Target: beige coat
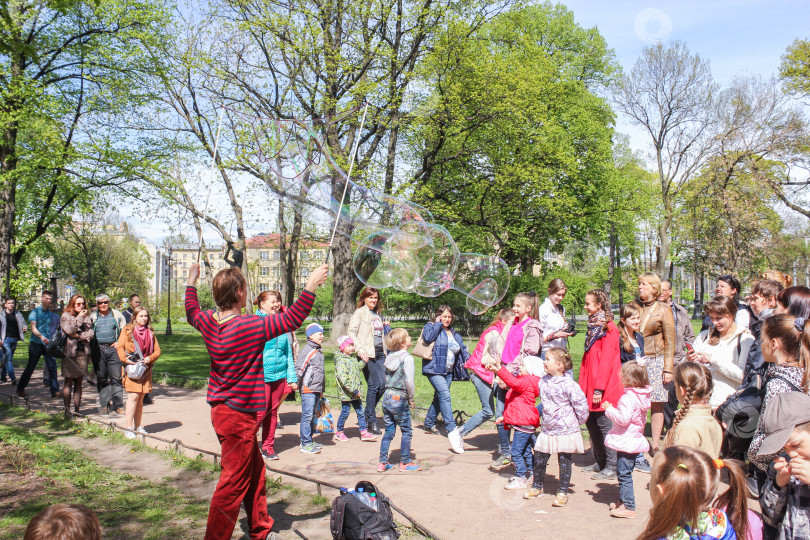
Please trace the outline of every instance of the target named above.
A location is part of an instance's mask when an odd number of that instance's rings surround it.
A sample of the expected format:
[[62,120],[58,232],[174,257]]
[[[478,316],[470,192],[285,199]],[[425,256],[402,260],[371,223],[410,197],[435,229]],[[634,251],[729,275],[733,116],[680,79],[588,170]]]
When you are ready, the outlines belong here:
[[[369,308],[363,305],[354,312],[349,322],[347,333],[355,343],[355,349],[358,356],[364,354],[371,358],[375,358],[375,351],[372,324],[372,320],[373,316]],[[383,340],[383,347],[385,350],[385,345]]]

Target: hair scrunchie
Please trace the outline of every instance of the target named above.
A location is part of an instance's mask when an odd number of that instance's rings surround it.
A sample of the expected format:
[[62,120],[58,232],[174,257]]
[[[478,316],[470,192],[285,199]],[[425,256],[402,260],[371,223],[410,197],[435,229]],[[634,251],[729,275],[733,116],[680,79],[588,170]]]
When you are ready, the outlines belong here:
[[794,321],[794,325],[797,330],[801,333],[804,332],[806,321],[807,320],[803,317],[797,317]]
[[713,461],[716,469],[722,469],[725,465],[724,461],[721,459],[714,459]]

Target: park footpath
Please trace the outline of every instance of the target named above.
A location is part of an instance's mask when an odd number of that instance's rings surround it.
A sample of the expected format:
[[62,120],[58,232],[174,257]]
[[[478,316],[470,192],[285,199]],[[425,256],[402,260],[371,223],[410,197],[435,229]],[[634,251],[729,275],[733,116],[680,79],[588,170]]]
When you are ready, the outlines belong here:
[[[558,469],[555,457],[549,463],[545,495],[537,499],[523,500],[523,490],[509,491],[503,489],[513,468],[498,473],[487,469],[497,445],[497,435],[491,424],[478,429],[465,441],[465,453],[458,455],[451,453],[447,437],[427,434],[420,428],[414,429],[412,457],[424,467],[420,472],[399,472],[398,467],[386,473],[376,473],[380,442],[361,442],[354,414],[349,418],[345,432],[350,442],[334,442],[331,434],[317,434],[314,439],[325,446],[320,454],[311,455],[299,452],[298,428],[301,408],[297,402],[284,402],[280,416],[284,427],[277,431],[275,449],[281,460],[266,463],[273,469],[316,479],[329,484],[352,487],[360,480],[370,480],[398,506],[440,539],[526,538],[549,535],[558,540],[598,537],[633,538],[642,531],[651,505],[648,492],[649,474],[634,472],[637,518],[630,520],[610,518],[608,504],[619,500],[617,481],[594,481],[578,467],[590,463],[589,455],[576,455],[569,503],[561,509],[551,506],[557,484]],[[185,445],[218,454],[220,448],[211,424],[205,390],[194,390],[156,384],[153,392],[154,404],[144,407],[143,424],[148,433],[165,440],[179,440]],[[94,389],[85,383],[81,413],[96,420],[124,425],[124,418],[99,413]],[[32,401],[59,404],[42,385],[32,384],[26,389]],[[311,533],[297,536],[328,539],[328,515],[314,529],[302,523]],[[284,482],[314,492],[315,484],[288,476],[282,476]],[[392,445],[391,463],[399,463],[399,431]],[[147,437],[144,442],[158,448],[169,448],[167,444]],[[322,494],[330,499],[338,494],[335,490],[322,486]],[[332,410],[336,420],[339,403]],[[31,381],[42,380],[35,374]],[[196,452],[186,451],[193,458]]]

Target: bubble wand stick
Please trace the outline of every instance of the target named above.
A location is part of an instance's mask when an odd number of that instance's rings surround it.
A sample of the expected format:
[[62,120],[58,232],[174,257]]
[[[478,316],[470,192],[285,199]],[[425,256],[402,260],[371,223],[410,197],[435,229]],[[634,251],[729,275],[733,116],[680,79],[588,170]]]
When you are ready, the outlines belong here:
[[344,187],[334,226],[329,243],[329,247],[325,261],[327,265],[332,251],[332,246],[338,225],[344,202],[351,176],[360,138],[366,117],[367,109],[370,102],[366,101],[360,125],[357,136],[355,140],[350,159],[350,165]]
[[203,245],[203,229],[206,220],[211,188],[213,181],[216,164],[216,158],[218,150],[218,144],[220,136],[220,131],[223,119],[224,111],[224,106],[220,113],[217,128],[214,148],[212,158],[212,165],[210,178],[202,220],[199,232],[199,241],[197,259],[197,264],[200,264]]

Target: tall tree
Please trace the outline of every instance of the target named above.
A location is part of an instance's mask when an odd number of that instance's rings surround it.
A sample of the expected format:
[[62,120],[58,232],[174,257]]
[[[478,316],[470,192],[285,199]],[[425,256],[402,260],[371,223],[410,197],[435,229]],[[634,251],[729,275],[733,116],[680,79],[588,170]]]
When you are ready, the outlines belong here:
[[28,250],[56,225],[67,225],[74,210],[90,205],[94,193],[115,188],[133,177],[132,171],[151,158],[148,151],[136,152],[127,134],[117,129],[117,120],[145,97],[141,90],[143,50],[157,39],[167,11],[161,0],[135,0],[122,3],[114,0],[47,2],[22,0],[1,4],[0,15],[3,23],[0,34],[0,261],[13,272]]
[[617,66],[604,40],[595,29],[580,28],[567,8],[545,4],[504,12],[477,30],[461,21],[451,24],[431,52],[423,74],[428,90],[420,96],[417,113],[409,132],[416,200],[429,208],[439,220],[456,224],[450,229],[464,249],[491,253],[493,249],[510,264],[528,273],[548,249],[559,252],[573,238],[583,238],[606,217],[599,203],[610,166],[613,115],[606,101],[596,94],[608,84]]
[[[266,125],[263,119],[302,118],[322,134],[317,140],[344,171],[348,169],[351,150],[357,141],[360,150],[353,175],[361,181],[391,192],[394,181],[393,168],[399,148],[397,131],[407,90],[412,83],[414,71],[434,33],[454,16],[483,21],[493,8],[489,2],[470,0],[459,3],[446,0],[388,1],[374,3],[314,2],[309,0],[245,1],[212,0],[200,26],[190,32],[194,41],[173,86],[185,84],[182,101],[173,96],[170,102],[183,121],[182,131],[205,131],[207,143],[202,142],[199,135],[190,143],[212,155],[211,135],[217,111],[227,106],[221,144],[226,157],[219,165],[221,186],[226,174],[258,180],[277,194],[286,190],[256,146],[256,129]],[[354,308],[354,298],[361,285],[351,269],[351,225],[341,222],[333,249],[335,336],[343,331]],[[329,177],[334,195],[339,198],[343,188],[340,174]],[[364,130],[360,132],[360,108],[366,100],[371,103]],[[295,221],[290,232],[290,255],[295,254]],[[371,175],[370,170],[384,170],[381,181]],[[164,132],[171,132],[170,122],[165,123]]]
[[615,102],[619,111],[644,130],[649,137],[660,189],[662,215],[657,232],[659,243],[656,255],[656,273],[665,275],[667,258],[670,254],[670,229],[673,220],[675,203],[681,190],[706,161],[716,147],[716,141],[712,130],[715,120],[714,100],[717,87],[712,78],[709,62],[694,54],[681,42],[676,41],[669,45],[659,44],[646,47],[630,73],[620,78],[615,90]]

